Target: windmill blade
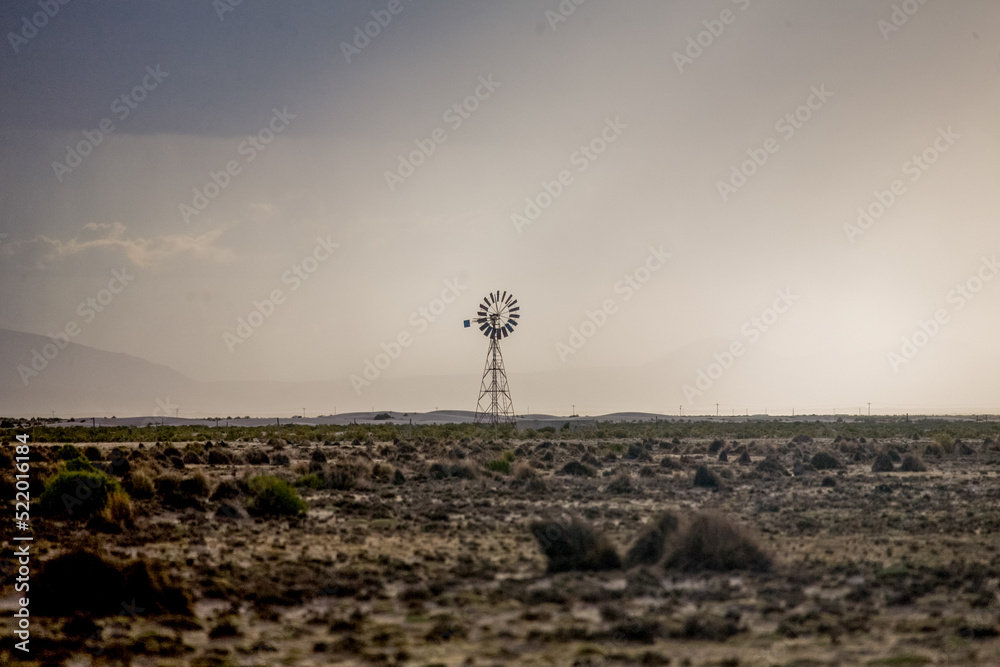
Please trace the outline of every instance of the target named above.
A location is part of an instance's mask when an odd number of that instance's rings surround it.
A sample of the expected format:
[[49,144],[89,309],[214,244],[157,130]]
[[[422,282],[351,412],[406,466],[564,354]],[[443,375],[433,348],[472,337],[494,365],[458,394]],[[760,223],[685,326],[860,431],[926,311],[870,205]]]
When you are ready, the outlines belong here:
[[482,322],[480,327],[479,327],[481,331],[485,331],[490,326],[488,323],[484,322]]
[[506,300],[507,292],[505,291],[503,291],[503,295],[501,297],[501,301],[505,301]]
[[509,309],[510,314],[511,313],[515,313],[519,311],[519,307],[513,307]]
[[509,335],[506,329],[505,328],[500,330],[503,336],[503,338],[505,338]]
[[516,305],[517,304],[517,300],[515,298],[511,303],[507,304],[512,307]]
[[517,320],[520,316],[518,313],[512,313],[509,315],[509,319]]

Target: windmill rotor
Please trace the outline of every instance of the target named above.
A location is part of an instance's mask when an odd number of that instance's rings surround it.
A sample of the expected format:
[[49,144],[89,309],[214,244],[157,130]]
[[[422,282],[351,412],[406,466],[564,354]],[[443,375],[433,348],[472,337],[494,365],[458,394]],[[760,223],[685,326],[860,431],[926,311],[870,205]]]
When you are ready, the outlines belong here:
[[505,291],[488,294],[479,306],[475,322],[479,325],[479,329],[488,337],[495,340],[499,340],[507,337],[512,333],[520,318],[519,307],[512,294]]

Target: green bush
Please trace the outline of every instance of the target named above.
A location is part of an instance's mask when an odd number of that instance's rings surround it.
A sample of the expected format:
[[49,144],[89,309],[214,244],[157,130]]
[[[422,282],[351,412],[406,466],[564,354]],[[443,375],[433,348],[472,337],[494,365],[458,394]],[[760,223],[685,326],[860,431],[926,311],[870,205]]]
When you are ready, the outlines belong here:
[[953,453],[955,446],[955,437],[948,433],[938,433],[932,436],[932,440],[942,449],[944,454],[949,454]]
[[486,469],[504,474],[509,475],[511,471],[511,466],[510,461],[504,458],[488,461],[485,465]]
[[78,458],[82,458],[82,453],[78,448],[67,444],[60,447],[56,450],[56,458],[60,460],[70,460]]
[[318,490],[323,488],[325,484],[324,480],[320,475],[313,473],[301,476],[295,483],[295,486],[304,487]]
[[250,497],[247,508],[250,513],[259,516],[293,516],[305,513],[307,505],[298,495],[296,490],[287,482],[272,475],[265,475],[252,478],[249,482]]
[[75,472],[100,472],[88,460],[78,458],[68,460],[64,465],[63,468],[68,471]]
[[72,459],[53,476],[46,481],[44,490],[40,498],[40,508],[44,514],[51,517],[82,518],[89,518],[104,511],[111,494],[124,493],[118,481],[95,469],[84,459]]

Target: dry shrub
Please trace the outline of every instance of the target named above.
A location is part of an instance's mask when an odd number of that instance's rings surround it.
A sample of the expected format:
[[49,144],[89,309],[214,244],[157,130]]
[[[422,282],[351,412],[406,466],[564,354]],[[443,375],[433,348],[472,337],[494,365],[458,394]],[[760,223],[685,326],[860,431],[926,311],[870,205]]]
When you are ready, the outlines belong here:
[[214,501],[225,500],[238,497],[241,493],[240,489],[237,483],[234,479],[222,479],[218,484],[210,500]]
[[899,470],[905,472],[925,472],[927,468],[926,464],[917,456],[912,454],[908,454],[903,457]]
[[577,517],[565,517],[560,520],[545,520],[532,523],[530,529],[548,560],[548,572],[611,570],[621,568],[621,561],[617,552],[605,535],[583,520]]
[[266,465],[270,463],[270,458],[267,453],[258,448],[251,448],[246,451],[245,458],[247,464],[256,465]]
[[940,458],[946,454],[944,453],[952,453],[954,450],[953,442],[949,449],[938,443],[930,443],[925,446],[923,454],[925,457],[936,458]]
[[179,488],[181,493],[195,497],[208,497],[211,491],[210,486],[206,477],[203,473],[198,472],[181,480]]
[[653,520],[637,537],[627,552],[624,559],[624,567],[629,568],[641,565],[654,565],[662,559],[665,553],[667,539],[676,533],[679,523],[677,515],[672,512],[664,512]]
[[623,495],[631,493],[635,490],[630,477],[626,472],[619,472],[611,483],[609,483],[606,489],[608,493]]
[[525,462],[519,462],[514,466],[513,473],[515,480],[524,481],[537,478],[539,473],[529,464]]
[[479,477],[478,469],[474,463],[464,460],[457,463],[436,462],[431,464],[428,470],[428,474],[431,479],[438,479],[455,478],[473,480]]
[[377,482],[384,483],[393,482],[396,470],[392,465],[384,463],[377,463],[372,467],[371,474],[371,479]]
[[942,453],[951,454],[954,452],[955,444],[955,438],[951,434],[945,433],[939,433],[932,436],[932,439],[937,446],[942,450]]
[[217,448],[214,448],[209,451],[207,461],[209,465],[227,465],[232,463],[232,458],[228,452],[222,451]]
[[557,474],[563,475],[580,476],[591,477],[595,476],[596,472],[594,468],[579,461],[571,461],[566,464],[563,467]]
[[121,615],[129,610],[122,605],[133,603],[142,608],[145,615],[167,613],[191,615],[190,603],[184,591],[166,584],[159,568],[141,560],[124,563],[86,551],[71,551],[44,562],[37,578],[38,587],[32,586],[32,591],[37,597],[33,599],[32,612],[44,616],[69,617],[82,610],[95,617]]
[[886,453],[883,452],[878,455],[872,465],[872,472],[876,473],[887,472],[892,472],[894,469],[894,464],[891,457]]
[[789,476],[790,474],[784,467],[776,455],[768,455],[756,465],[756,472],[766,475],[774,475]]
[[697,514],[679,537],[674,548],[666,560],[666,567],[687,571],[709,570],[718,571],[747,570],[764,573],[772,568],[771,560],[745,531],[720,514],[707,512]]
[[840,461],[833,455],[827,452],[817,452],[812,458],[810,462],[813,468],[817,470],[823,470],[838,469],[842,467]]
[[660,467],[672,470],[679,470],[683,469],[683,466],[677,458],[673,456],[667,455],[661,459],[660,463]]
[[127,493],[121,490],[116,490],[109,494],[107,501],[101,515],[106,521],[117,525],[122,528],[132,527],[134,512],[132,502]]
[[140,468],[134,468],[123,482],[126,489],[131,495],[137,499],[151,499],[155,494],[155,488],[154,483],[155,473],[148,467],[144,466]]
[[719,477],[705,465],[702,465],[698,467],[694,476],[693,484],[698,487],[715,488],[719,487],[721,484]]
[[326,484],[327,488],[337,490],[350,490],[362,485],[366,482],[370,475],[370,472],[366,465],[358,461],[348,461],[334,464],[328,467],[325,476]]

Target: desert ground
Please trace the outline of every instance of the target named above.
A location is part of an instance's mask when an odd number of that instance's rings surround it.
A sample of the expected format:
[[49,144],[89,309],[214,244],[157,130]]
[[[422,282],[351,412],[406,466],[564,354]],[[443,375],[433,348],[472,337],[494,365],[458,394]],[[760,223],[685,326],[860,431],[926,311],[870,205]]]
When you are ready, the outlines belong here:
[[[131,665],[932,665],[1000,665],[1000,475],[1000,423],[977,421],[874,419],[824,423],[801,422],[667,422],[513,431],[461,425],[396,426],[70,428],[8,422],[3,430],[4,499],[13,513],[15,435],[31,432],[31,654],[17,651],[7,632],[0,656],[2,664]],[[4,552],[4,615],[17,609],[14,552],[9,541]],[[650,531],[665,516],[677,521],[675,531]],[[640,535],[658,544],[630,550]],[[705,516],[728,529],[706,529]],[[556,551],[579,532],[583,541]]]

